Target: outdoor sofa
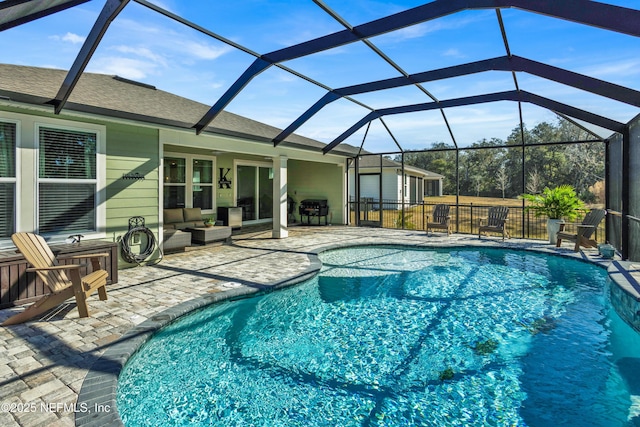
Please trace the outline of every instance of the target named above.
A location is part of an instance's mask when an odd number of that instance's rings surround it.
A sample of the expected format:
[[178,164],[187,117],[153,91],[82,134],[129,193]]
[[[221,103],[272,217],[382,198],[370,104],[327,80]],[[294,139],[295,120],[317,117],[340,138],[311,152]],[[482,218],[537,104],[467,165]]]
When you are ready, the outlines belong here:
[[200,208],[172,208],[163,210],[163,249],[165,252],[179,250],[192,245],[194,235],[198,237],[198,243],[208,243],[214,241],[218,241],[227,240],[231,235],[231,227],[225,226],[206,226]]

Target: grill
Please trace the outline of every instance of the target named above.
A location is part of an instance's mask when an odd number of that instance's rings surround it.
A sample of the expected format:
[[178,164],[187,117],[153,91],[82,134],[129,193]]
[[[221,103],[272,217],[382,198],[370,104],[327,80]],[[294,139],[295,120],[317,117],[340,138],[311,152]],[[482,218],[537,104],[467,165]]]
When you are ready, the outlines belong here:
[[310,224],[311,217],[318,216],[318,225],[320,225],[321,217],[324,217],[324,224],[327,225],[327,218],[329,210],[326,199],[306,199],[301,202],[299,208],[299,214],[301,217],[301,222],[303,222],[303,219],[306,215],[307,219],[307,224]]

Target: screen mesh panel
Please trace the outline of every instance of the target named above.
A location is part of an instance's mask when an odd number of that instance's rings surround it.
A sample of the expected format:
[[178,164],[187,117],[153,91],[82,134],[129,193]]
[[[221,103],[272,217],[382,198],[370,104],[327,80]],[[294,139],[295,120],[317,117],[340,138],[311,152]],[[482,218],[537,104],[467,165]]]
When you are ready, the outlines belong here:
[[[607,177],[608,183],[607,205],[610,210],[622,212],[622,183],[623,179],[622,168],[622,148],[623,146],[622,135],[618,135],[609,141],[607,146],[609,163],[608,168],[609,173]],[[608,224],[608,239],[611,244],[615,246],[618,251],[622,251],[622,217],[612,213],[608,215],[606,219]]]

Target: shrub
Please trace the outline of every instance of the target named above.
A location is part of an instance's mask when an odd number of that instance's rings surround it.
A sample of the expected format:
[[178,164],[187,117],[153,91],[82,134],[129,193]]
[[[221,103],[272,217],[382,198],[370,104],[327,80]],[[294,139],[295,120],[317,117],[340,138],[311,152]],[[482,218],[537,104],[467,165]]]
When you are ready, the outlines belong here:
[[521,197],[530,203],[525,208],[526,211],[533,211],[536,217],[545,216],[551,219],[565,219],[572,221],[582,214],[587,210],[584,203],[578,196],[574,188],[569,185],[561,185],[552,189],[545,188],[541,194],[523,194]]

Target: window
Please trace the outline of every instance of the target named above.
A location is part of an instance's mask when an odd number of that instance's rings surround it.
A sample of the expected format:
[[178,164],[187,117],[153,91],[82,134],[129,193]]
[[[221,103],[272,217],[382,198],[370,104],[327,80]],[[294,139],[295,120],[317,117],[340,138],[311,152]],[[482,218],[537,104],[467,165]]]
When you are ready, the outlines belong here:
[[10,123],[0,122],[0,238],[4,238],[9,237],[15,231],[15,207],[16,185],[16,123]]
[[214,208],[214,159],[206,156],[183,155],[175,153],[166,153],[163,162],[163,208],[169,208],[200,207],[203,213],[212,213]]
[[56,129],[51,127],[39,126],[38,131],[39,162],[38,167],[38,228],[40,234],[56,234],[89,233],[97,231],[97,202],[96,198],[97,186],[97,132]]
[[165,157],[164,160],[163,174],[164,178],[164,208],[182,208],[186,207],[185,203],[186,197],[186,161],[184,158],[170,157]]

